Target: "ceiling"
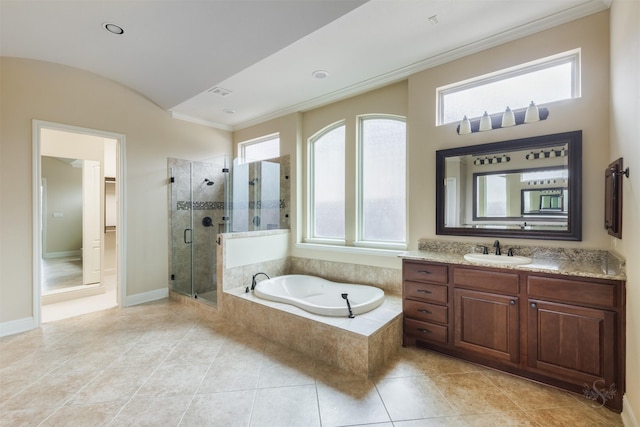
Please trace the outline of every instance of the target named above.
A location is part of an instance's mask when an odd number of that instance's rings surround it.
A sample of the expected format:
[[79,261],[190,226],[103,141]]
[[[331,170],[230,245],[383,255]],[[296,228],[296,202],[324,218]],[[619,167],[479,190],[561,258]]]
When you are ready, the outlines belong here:
[[[402,79],[415,72],[548,28],[606,9],[613,0],[230,0],[41,0],[0,0],[0,55],[42,60],[80,68],[116,81],[142,94],[177,118],[230,130],[238,129],[296,111],[303,111]],[[125,29],[122,35],[111,34],[103,28],[103,23],[114,23]],[[318,70],[327,71],[327,78],[318,79],[311,74]]]

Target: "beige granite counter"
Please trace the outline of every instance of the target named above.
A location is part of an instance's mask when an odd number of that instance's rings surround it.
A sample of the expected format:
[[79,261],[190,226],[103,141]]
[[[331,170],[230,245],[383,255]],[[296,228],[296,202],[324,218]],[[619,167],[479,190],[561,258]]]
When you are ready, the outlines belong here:
[[532,263],[523,265],[500,265],[466,261],[463,255],[467,253],[478,252],[477,245],[487,246],[492,254],[492,243],[469,243],[449,242],[430,240],[419,240],[419,250],[406,252],[399,256],[402,258],[463,265],[478,265],[495,268],[557,274],[613,280],[626,280],[625,267],[625,260],[614,252],[602,250],[580,249],[514,245],[501,245],[502,253],[506,254],[510,247],[515,254],[532,258]]

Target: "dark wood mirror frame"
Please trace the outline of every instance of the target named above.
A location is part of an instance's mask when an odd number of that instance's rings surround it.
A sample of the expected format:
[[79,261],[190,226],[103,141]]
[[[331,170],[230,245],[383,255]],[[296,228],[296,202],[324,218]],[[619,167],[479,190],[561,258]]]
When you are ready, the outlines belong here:
[[[443,235],[478,236],[554,240],[571,240],[578,241],[582,240],[582,130],[563,133],[526,138],[436,151],[436,234]],[[512,228],[514,229],[458,227],[445,227],[445,198],[446,158],[469,155],[482,156],[526,150],[533,151],[556,147],[567,143],[568,151],[567,165],[569,172],[568,186],[569,198],[567,229],[558,231],[545,229],[537,230]]]

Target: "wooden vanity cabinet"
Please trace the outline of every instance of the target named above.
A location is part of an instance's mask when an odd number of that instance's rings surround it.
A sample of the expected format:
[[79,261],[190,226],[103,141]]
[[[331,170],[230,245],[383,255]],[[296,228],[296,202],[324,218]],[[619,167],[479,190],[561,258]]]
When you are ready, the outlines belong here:
[[415,262],[404,260],[403,268],[403,346],[416,345],[416,340],[441,344],[449,344],[449,318],[450,314],[448,280],[448,266],[433,263]]
[[475,353],[481,356],[516,363],[520,360],[519,297],[519,274],[505,273],[472,268],[453,266],[454,305],[454,346],[459,349]]
[[600,391],[616,388],[616,395],[606,402],[606,406],[618,412],[622,411],[622,397],[624,393],[624,360],[625,320],[624,281],[565,276],[543,273],[427,262],[404,259],[403,264],[403,301],[404,321],[403,346],[416,345],[513,373],[581,394],[595,385]]

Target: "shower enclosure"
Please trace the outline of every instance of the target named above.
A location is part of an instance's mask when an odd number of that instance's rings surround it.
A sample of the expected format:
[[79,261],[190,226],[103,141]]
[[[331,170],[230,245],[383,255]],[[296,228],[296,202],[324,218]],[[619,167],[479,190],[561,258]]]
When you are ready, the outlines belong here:
[[226,231],[229,224],[225,191],[228,187],[229,173],[226,157],[220,157],[208,162],[194,162],[176,159],[168,159],[170,189],[170,247],[171,265],[170,278],[171,288],[175,291],[195,297],[204,299],[215,304],[217,300],[216,251],[216,234]]
[[232,169],[227,155],[204,162],[200,162],[168,158],[170,234],[170,286],[173,291],[217,304],[217,237],[219,233],[252,231],[289,228],[288,202],[290,193],[289,182],[289,155],[267,161],[246,162],[241,159],[234,160]]

